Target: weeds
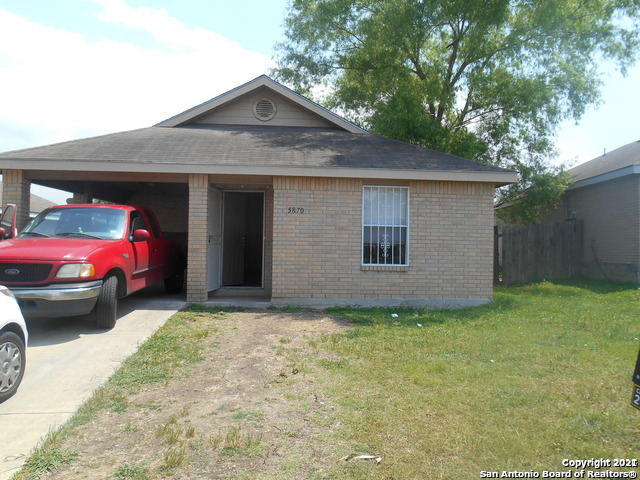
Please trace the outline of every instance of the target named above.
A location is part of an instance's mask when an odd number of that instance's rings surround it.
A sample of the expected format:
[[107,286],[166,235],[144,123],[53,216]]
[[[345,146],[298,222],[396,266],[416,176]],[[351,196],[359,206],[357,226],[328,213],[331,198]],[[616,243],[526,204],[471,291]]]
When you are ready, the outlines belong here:
[[19,479],[35,479],[48,472],[51,472],[66,465],[73,463],[77,457],[79,453],[70,450],[52,449],[43,449],[41,448],[31,455],[21,470],[14,478]]
[[220,433],[213,435],[209,438],[209,445],[215,449],[220,449],[221,455],[233,456],[237,455],[254,456],[258,455],[263,451],[261,443],[263,436],[262,432],[243,432],[242,428],[238,426],[232,426],[227,429],[226,433]]
[[160,471],[164,473],[169,474],[174,471],[179,467],[184,464],[186,457],[186,448],[183,444],[177,447],[167,449],[163,456],[163,462],[158,469]]
[[118,468],[114,473],[112,477],[115,480],[151,480],[150,474],[147,468],[143,466],[131,465],[125,465]]

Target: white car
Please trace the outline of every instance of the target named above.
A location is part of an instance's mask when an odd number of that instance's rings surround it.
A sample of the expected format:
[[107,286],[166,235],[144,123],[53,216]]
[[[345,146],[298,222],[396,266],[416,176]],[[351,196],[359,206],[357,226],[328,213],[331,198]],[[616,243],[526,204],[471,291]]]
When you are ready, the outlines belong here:
[[24,376],[26,357],[26,348],[28,341],[28,334],[26,325],[17,301],[9,289],[4,286],[0,285],[0,403],[6,400],[15,394]]

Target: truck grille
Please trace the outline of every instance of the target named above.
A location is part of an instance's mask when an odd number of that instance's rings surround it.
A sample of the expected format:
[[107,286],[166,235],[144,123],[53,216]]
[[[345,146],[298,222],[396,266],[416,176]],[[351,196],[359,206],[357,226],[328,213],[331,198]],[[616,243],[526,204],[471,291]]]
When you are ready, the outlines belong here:
[[31,282],[40,282],[45,280],[48,276],[52,268],[52,264],[30,264],[0,263],[0,283],[13,283],[20,282],[24,283]]

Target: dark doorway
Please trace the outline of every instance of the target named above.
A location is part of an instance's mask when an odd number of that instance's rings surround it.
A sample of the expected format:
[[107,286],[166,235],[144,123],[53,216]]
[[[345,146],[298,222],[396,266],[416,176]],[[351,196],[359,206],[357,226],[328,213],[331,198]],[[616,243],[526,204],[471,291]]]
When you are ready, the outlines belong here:
[[263,246],[264,224],[264,192],[224,192],[223,205],[223,248],[222,287],[263,287]]

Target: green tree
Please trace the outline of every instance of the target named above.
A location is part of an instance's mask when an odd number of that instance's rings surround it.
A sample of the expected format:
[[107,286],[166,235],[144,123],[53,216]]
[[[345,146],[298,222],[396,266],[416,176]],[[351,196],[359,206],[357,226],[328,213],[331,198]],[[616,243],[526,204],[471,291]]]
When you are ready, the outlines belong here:
[[[603,60],[613,61],[622,72],[637,59],[640,0],[292,0],[285,22],[286,41],[278,46],[278,66],[273,73],[278,79],[344,113],[346,117],[375,133],[472,159],[520,171],[520,184],[500,189],[501,201],[529,198],[520,204],[522,221],[535,221],[541,213],[540,202],[555,203],[568,184],[567,176],[549,162],[557,155],[553,145],[559,124],[566,119],[578,120],[588,106],[598,103],[601,80],[598,67]],[[312,94],[324,85],[331,93],[322,98]]]

